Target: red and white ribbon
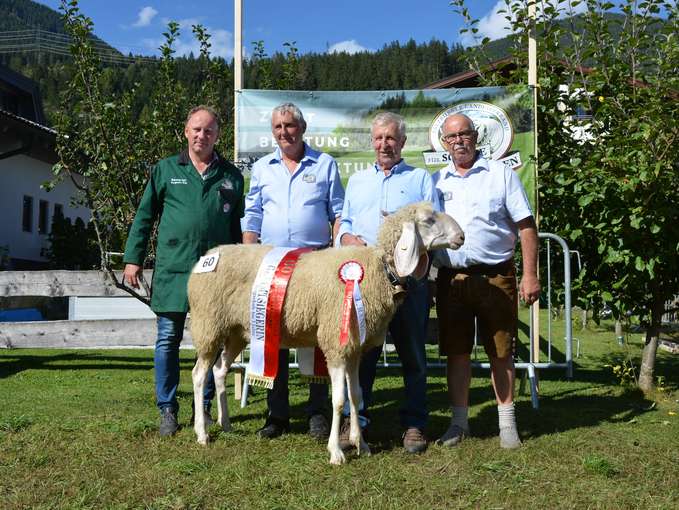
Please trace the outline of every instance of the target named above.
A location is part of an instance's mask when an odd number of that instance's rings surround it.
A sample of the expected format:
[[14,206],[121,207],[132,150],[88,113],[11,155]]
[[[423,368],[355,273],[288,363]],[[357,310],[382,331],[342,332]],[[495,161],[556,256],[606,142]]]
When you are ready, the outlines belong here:
[[276,247],[267,253],[261,263],[257,273],[251,294],[250,325],[251,334],[250,357],[248,368],[248,379],[250,383],[263,386],[269,388],[273,388],[273,381],[278,371],[278,353],[280,345],[280,319],[287,285],[300,255],[311,250],[308,248]]
[[311,383],[329,383],[330,379],[324,354],[317,346],[312,348],[297,348],[297,360],[301,378],[304,382]]
[[[300,256],[312,249],[304,248],[276,247],[267,253],[260,264],[251,293],[250,326],[251,332],[250,355],[247,373],[249,383],[271,389],[278,370],[279,352],[281,336],[280,331],[281,315],[288,283]],[[297,348],[300,370],[309,382],[327,382],[329,378],[323,353],[317,348]]]
[[345,290],[341,313],[340,344],[342,346],[348,342],[351,317],[351,312],[355,307],[359,333],[360,344],[362,345],[365,341],[366,334],[365,311],[359,285],[363,278],[364,274],[364,269],[358,261],[350,260],[343,263],[340,267],[338,273],[339,278],[345,285]]

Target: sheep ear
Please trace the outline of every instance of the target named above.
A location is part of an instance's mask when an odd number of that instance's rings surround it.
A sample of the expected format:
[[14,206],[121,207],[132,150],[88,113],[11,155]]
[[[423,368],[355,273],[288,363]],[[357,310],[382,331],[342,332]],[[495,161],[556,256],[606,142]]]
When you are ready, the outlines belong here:
[[429,267],[429,257],[426,251],[419,256],[418,263],[412,275],[415,279],[420,280],[427,274],[427,270]]
[[414,222],[405,222],[402,227],[402,232],[394,250],[394,260],[396,272],[401,277],[411,276],[418,268],[420,260],[420,251],[422,243],[416,230]]

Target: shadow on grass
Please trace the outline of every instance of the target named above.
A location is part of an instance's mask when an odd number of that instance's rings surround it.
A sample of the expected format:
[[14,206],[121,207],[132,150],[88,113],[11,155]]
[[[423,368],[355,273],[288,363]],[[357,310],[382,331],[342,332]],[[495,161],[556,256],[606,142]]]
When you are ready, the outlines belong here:
[[[101,369],[148,370],[153,368],[153,359],[152,355],[146,357],[142,356],[116,355],[108,353],[88,352],[82,352],[46,353],[45,355],[23,354],[21,350],[13,350],[2,352],[0,356],[0,379],[9,377],[26,370],[92,370]],[[182,364],[189,360],[181,360]]]

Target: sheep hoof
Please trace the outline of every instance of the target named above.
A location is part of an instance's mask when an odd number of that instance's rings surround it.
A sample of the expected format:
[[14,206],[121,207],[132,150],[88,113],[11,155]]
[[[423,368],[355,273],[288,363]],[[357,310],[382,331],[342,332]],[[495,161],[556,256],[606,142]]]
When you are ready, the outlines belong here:
[[337,465],[341,465],[346,463],[346,458],[340,448],[337,449],[332,451],[330,451],[330,464]]
[[197,442],[202,445],[205,446],[207,446],[209,442],[209,437],[206,433],[205,435],[197,437]]

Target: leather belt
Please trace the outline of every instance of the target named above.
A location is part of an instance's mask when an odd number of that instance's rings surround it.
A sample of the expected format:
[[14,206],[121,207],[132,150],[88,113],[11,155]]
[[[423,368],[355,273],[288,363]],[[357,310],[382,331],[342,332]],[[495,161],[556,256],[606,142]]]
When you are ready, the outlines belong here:
[[509,259],[509,260],[493,265],[480,264],[474,265],[464,268],[441,268],[440,271],[449,272],[450,275],[461,273],[471,275],[480,275],[489,277],[498,276],[496,275],[508,276],[515,273],[515,268],[513,259]]

